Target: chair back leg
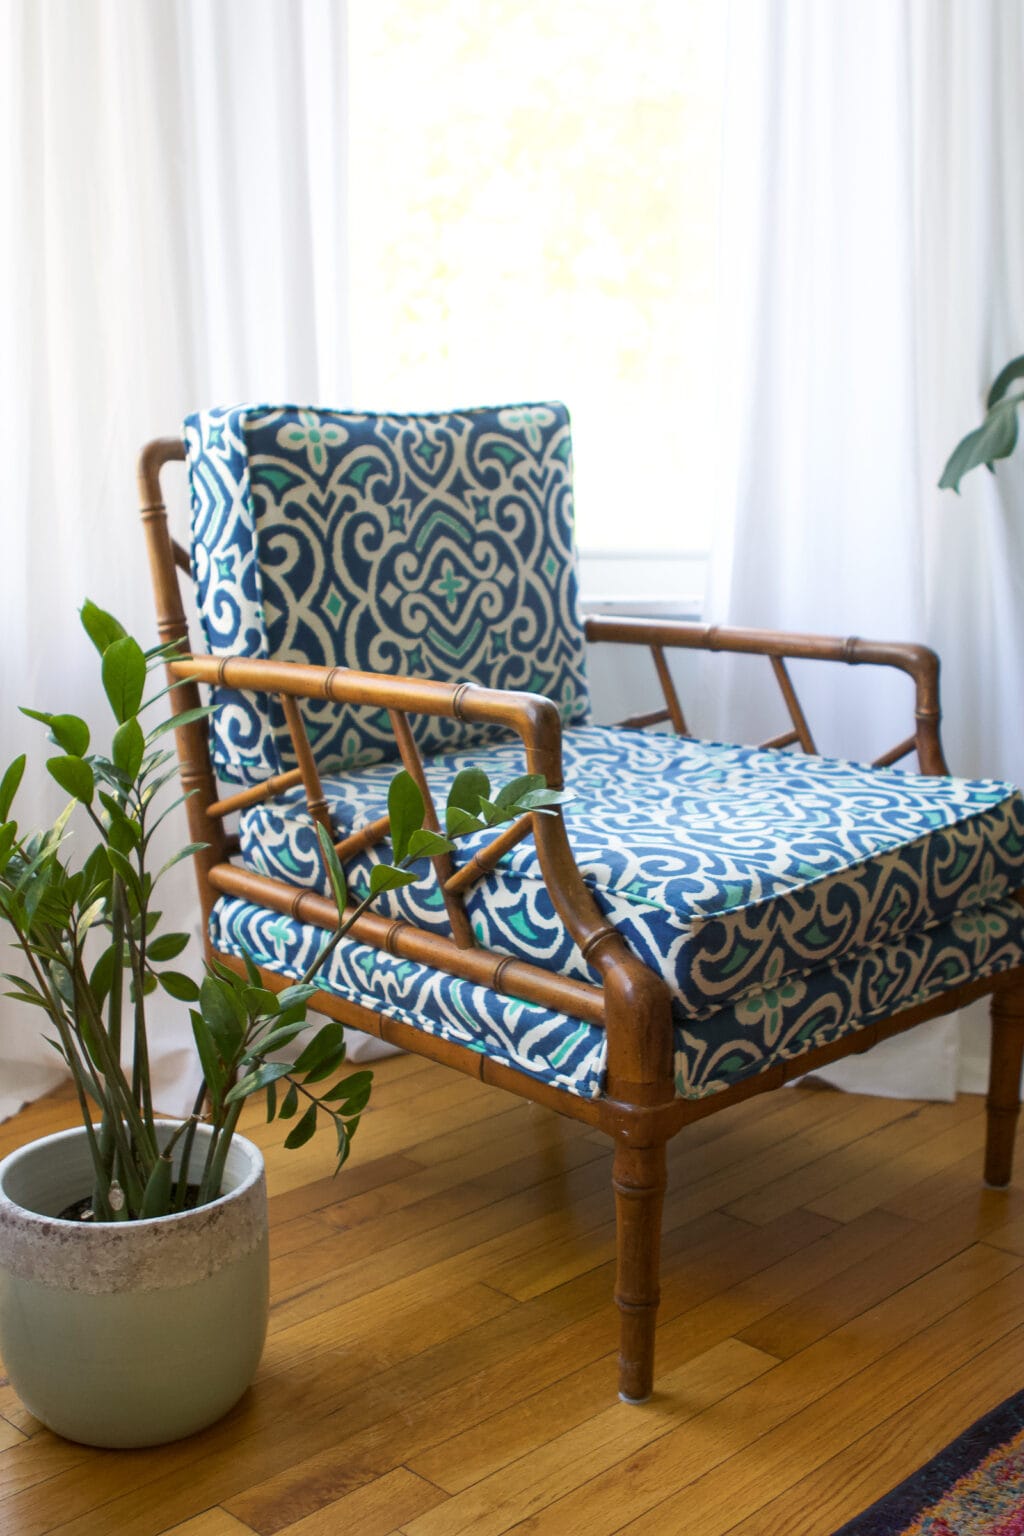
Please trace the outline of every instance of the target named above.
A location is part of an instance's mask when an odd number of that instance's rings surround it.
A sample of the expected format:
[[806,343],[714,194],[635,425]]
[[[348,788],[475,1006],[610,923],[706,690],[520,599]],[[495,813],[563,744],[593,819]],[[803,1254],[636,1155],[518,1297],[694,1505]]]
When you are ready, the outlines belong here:
[[664,1142],[650,1147],[635,1147],[616,1140],[613,1167],[617,1233],[617,1262],[615,1300],[620,1312],[619,1397],[632,1404],[648,1400],[652,1390],[656,1322],[660,1293],[659,1282],[662,1209],[666,1178],[666,1151]]
[[1015,1134],[1020,1106],[1022,1063],[1024,1059],[1024,982],[1018,973],[1011,984],[999,986],[991,998],[992,1031],[989,1088],[986,1104],[987,1122],[984,1177],[988,1186],[1003,1187],[1009,1183],[1012,1175]]

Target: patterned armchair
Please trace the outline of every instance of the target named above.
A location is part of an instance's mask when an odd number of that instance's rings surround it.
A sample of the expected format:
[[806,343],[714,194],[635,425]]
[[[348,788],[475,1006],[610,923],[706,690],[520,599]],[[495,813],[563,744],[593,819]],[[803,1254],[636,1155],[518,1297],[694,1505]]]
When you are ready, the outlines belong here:
[[[494,781],[533,771],[575,794],[560,816],[526,817],[501,833],[477,832],[435,866],[435,880],[388,893],[335,951],[320,1004],[325,1013],[594,1125],[614,1139],[621,1396],[639,1402],[651,1393],[666,1141],[687,1123],[990,992],[995,1023],[985,1175],[995,1185],[1009,1181],[1024,1039],[1024,915],[1013,893],[1024,881],[1024,804],[1007,785],[949,778],[940,750],[936,657],[921,647],[579,617],[574,553],[569,421],[562,405],[546,404],[412,417],[262,406],[209,411],[188,418],[184,437],[149,444],[139,469],[162,639],[186,637],[178,571],[193,573],[208,654],[171,665],[179,709],[199,703],[197,679],[213,691],[212,725],[186,724],[177,735],[200,887],[210,950],[237,963],[244,947],[258,959],[267,985],[281,987],[301,972],[335,917],[316,840],[316,822],[327,825],[357,892],[386,844],[385,790],[400,759],[436,800],[460,768],[481,765]],[[872,767],[819,758],[785,665],[788,657],[899,668],[913,680],[915,732]],[[768,658],[794,728],[757,748],[706,743],[690,737],[664,654],[669,646],[747,652]],[[584,641],[647,645],[665,693],[665,708],[612,728],[590,722]],[[187,457],[192,495],[192,553],[170,539],[159,484],[163,465]],[[921,774],[896,772],[891,765],[916,749]]]

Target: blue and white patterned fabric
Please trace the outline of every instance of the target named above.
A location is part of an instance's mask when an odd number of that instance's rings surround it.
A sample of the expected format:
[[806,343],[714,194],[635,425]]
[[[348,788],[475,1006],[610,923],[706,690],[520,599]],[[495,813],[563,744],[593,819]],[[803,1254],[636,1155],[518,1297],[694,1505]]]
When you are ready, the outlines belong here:
[[[366,415],[274,405],[199,412],[185,423],[193,520],[193,565],[205,638],[212,653],[288,660],[546,693],[565,719],[566,821],[574,853],[599,906],[638,956],[666,980],[673,998],[677,1093],[700,1098],[895,1011],[1024,962],[1024,914],[1010,893],[1024,883],[1024,806],[1006,785],[921,777],[824,759],[590,727],[572,536],[571,447],[565,407],[550,404],[412,416]],[[323,981],[341,996],[493,1057],[571,1093],[592,1097],[604,1092],[607,1042],[601,1029],[345,940],[332,957]],[[554,913],[529,839],[467,893],[467,910],[481,944],[571,977],[596,980]],[[339,837],[381,816],[397,750],[386,714],[309,701],[302,709]],[[215,689],[212,734],[215,769],[226,782],[248,784],[295,765],[278,700]],[[241,855],[250,868],[300,886],[325,889],[313,826],[298,788],[242,816]],[[212,943],[227,954],[247,948],[269,968],[296,977],[323,943],[322,931],[241,901],[222,897],[211,916]],[[480,765],[497,785],[525,771],[521,747],[464,722],[419,716],[411,721],[438,802],[458,769]],[[380,898],[379,909],[440,933],[449,931],[439,890],[427,880]],[[358,892],[377,853],[349,865],[350,886]],[[460,842],[457,866],[494,835],[485,833]]]
[[[576,797],[563,811],[577,861],[602,910],[638,955],[665,978],[673,994],[677,1031],[677,1082],[682,1093],[699,1096],[868,1020],[967,980],[1018,964],[1024,956],[1024,915],[1009,894],[1024,882],[1024,802],[1002,783],[924,777],[831,760],[596,727],[567,730],[563,744],[566,783]],[[467,910],[481,944],[578,978],[596,980],[554,913],[529,839],[467,893]],[[243,814],[241,852],[248,867],[290,882],[326,891],[312,824],[298,789]],[[384,764],[325,779],[324,787],[339,836],[380,817],[392,769]],[[427,778],[439,802],[458,769],[481,765],[498,784],[524,771],[521,748],[503,745],[439,755],[427,764]],[[380,910],[438,932],[448,931],[440,893],[427,880],[381,897]],[[582,1091],[593,1091],[604,1065],[593,1039],[583,1055],[591,1072]],[[452,1020],[435,999],[429,1007],[413,1007],[441,1033]],[[494,835],[482,832],[459,842],[457,868]],[[349,864],[352,889],[362,888],[377,852]],[[571,1024],[551,1015],[552,1050]],[[530,1019],[531,1050],[537,1052],[538,1024]]]
[[[201,620],[210,652],[336,666],[544,693],[557,702],[566,721],[584,720],[589,712],[573,540],[571,449],[568,414],[559,403],[410,416],[356,414],[294,407],[244,406],[196,413],[184,423],[192,506],[192,556]],[[217,689],[212,729],[214,764],[221,779],[244,785],[295,765],[279,701]],[[394,739],[385,713],[304,700],[301,713],[320,764],[341,767],[395,757]],[[418,716],[412,723],[418,743],[427,752],[487,738],[487,731],[458,721]]]

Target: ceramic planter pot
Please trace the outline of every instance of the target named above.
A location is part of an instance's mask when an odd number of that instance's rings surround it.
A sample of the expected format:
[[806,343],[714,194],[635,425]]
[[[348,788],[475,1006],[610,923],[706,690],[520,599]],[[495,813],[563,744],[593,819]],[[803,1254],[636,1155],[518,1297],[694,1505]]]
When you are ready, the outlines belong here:
[[[0,1160],[0,1355],[12,1384],[29,1411],[60,1436],[89,1445],[124,1448],[160,1444],[201,1430],[229,1410],[250,1384],[263,1347],[268,1311],[267,1207],[262,1155],[253,1144],[236,1135],[227,1159],[222,1196],[211,1204],[180,1214],[129,1223],[83,1223],[60,1219],[58,1213],[91,1190],[92,1172],[85,1132],[79,1128],[40,1139]],[[208,1130],[200,1126],[195,1149],[201,1159]]]

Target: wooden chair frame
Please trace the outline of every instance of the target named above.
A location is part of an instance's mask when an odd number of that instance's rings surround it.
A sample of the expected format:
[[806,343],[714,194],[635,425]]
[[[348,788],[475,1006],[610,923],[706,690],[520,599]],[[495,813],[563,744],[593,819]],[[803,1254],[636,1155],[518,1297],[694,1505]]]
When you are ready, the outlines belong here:
[[[667,1141],[687,1124],[990,994],[993,1032],[984,1176],[995,1187],[1010,1182],[1024,1048],[1024,969],[953,988],[927,1004],[910,1007],[699,1101],[675,1097],[670,992],[604,920],[575,862],[561,816],[532,816],[504,831],[473,870],[453,876],[447,860],[434,861],[453,929],[451,939],[368,913],[359,918],[354,935],[364,942],[504,993],[580,1017],[607,1032],[607,1092],[590,1101],[544,1084],[478,1053],[337,997],[321,994],[316,1007],[331,1017],[594,1126],[612,1138],[617,1237],[616,1303],[620,1312],[619,1393],[627,1401],[642,1402],[651,1394],[659,1287],[660,1235]],[[329,814],[295,701],[307,698],[376,706],[389,712],[404,764],[423,783],[421,763],[406,722],[407,711],[503,725],[519,734],[531,773],[541,773],[552,788],[562,786],[560,717],[553,703],[535,695],[283,662],[191,655],[168,665],[172,708],[183,712],[200,704],[200,683],[275,693],[281,698],[300,767],[223,799],[218,794],[203,721],[185,724],[175,732],[191,840],[204,846],[194,857],[204,924],[219,894],[231,894],[324,928],[336,927],[334,903],[314,893],[243,869],[230,861],[238,845],[222,825],[225,816],[303,782],[311,815],[328,826]],[[664,653],[673,647],[767,656],[789,713],[793,728],[764,746],[816,748],[785,664],[795,658],[896,668],[910,675],[915,689],[915,731],[876,762],[890,765],[916,749],[922,773],[947,773],[941,745],[937,657],[922,646],[594,616],[585,624],[588,641],[647,646],[666,698],[663,709],[622,723],[633,728],[666,721],[681,735],[687,727]],[[476,946],[464,916],[461,890],[525,834],[534,836],[541,869],[555,910],[601,980],[594,986]],[[165,465],[185,458],[183,443],[177,438],[152,441],[141,454],[138,477],[161,639],[190,650],[178,574],[191,572],[188,554],[169,534],[160,481]],[[384,818],[337,844],[343,859],[387,835]],[[289,979],[261,970],[264,986],[281,990]]]

